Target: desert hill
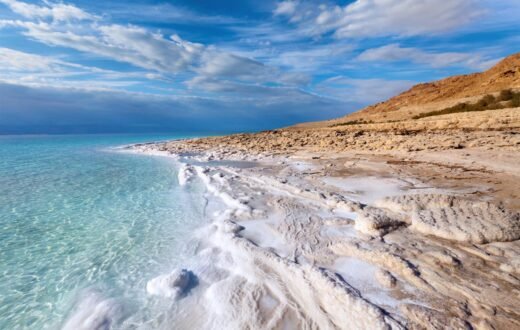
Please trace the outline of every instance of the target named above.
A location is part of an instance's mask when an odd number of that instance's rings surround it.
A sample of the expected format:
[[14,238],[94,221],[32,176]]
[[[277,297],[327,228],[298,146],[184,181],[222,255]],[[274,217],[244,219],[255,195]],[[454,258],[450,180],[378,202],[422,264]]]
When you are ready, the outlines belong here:
[[478,102],[484,96],[490,94],[498,96],[501,91],[509,89],[520,90],[520,53],[507,57],[485,72],[449,77],[438,81],[419,84],[404,92],[386,101],[369,106],[359,111],[340,118],[328,121],[302,124],[295,126],[300,128],[309,127],[317,127],[336,126],[344,124],[351,125],[359,123],[385,123],[408,120],[426,113],[451,107],[459,103],[465,102],[469,104]]

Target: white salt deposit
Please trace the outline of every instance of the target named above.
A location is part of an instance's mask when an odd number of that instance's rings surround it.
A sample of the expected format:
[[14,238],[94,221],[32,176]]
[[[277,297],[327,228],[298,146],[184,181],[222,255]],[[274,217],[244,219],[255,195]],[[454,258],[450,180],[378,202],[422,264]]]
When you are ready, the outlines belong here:
[[325,227],[321,230],[321,234],[328,238],[333,239],[343,239],[354,238],[358,237],[356,230],[355,230],[353,225],[330,225]]
[[375,177],[350,177],[344,178],[326,177],[322,180],[326,184],[340,189],[341,192],[346,193],[347,196],[353,200],[366,204],[370,204],[385,197],[401,195],[405,193],[403,190],[406,186],[405,182],[395,179]]
[[142,144],[140,145],[123,146],[116,148],[112,149],[112,150],[125,153],[136,153],[143,154],[151,156],[158,156],[171,158],[175,159],[179,159],[179,155],[170,153],[171,152],[159,150],[153,148],[153,145],[146,144]]
[[147,282],[146,288],[147,292],[151,295],[161,296],[167,298],[172,298],[177,299],[181,297],[189,288],[189,286],[193,284],[194,279],[194,275],[189,271],[184,269],[180,270],[175,270],[169,274],[161,275]]
[[318,167],[310,163],[301,161],[296,162],[290,163],[291,167],[301,172],[309,171],[317,169]]
[[228,193],[224,191],[223,182],[227,182],[226,181],[216,182],[215,178],[208,175],[209,170],[196,165],[194,168],[198,176],[205,185],[208,191],[215,196],[220,198],[227,206],[238,211],[245,212],[250,212],[251,208],[247,205],[243,203],[239,200],[234,198]]
[[187,164],[182,164],[179,169],[178,175],[178,179],[179,185],[183,186],[187,184],[190,181],[194,174],[193,167]]
[[390,295],[387,287],[380,285],[377,279],[379,268],[369,263],[359,259],[346,257],[340,257],[335,262],[332,269],[339,274],[350,285],[359,291],[362,296],[371,302],[380,305],[396,307],[399,302]]
[[[200,233],[196,246],[197,266],[193,267],[202,283],[195,300],[201,306],[196,310],[205,317],[203,329],[237,328],[264,329],[281,328],[336,329],[398,329],[415,324],[404,323],[416,317],[417,308],[411,307],[405,312],[397,306],[424,300],[423,319],[416,319],[417,324],[428,325],[433,308],[428,298],[438,294],[455,299],[462,293],[465,302],[472,299],[474,292],[467,288],[451,275],[463,261],[473,258],[460,249],[454,253],[445,252],[446,245],[436,246],[435,238],[421,236],[417,232],[454,239],[467,234],[454,227],[457,223],[475,222],[466,226],[476,233],[469,235],[469,241],[478,241],[485,230],[494,235],[483,239],[502,240],[514,239],[518,233],[517,218],[489,205],[477,205],[434,197],[407,197],[416,183],[379,177],[316,178],[320,175],[303,173],[311,169],[306,163],[291,164],[287,160],[286,167],[275,173],[257,170],[236,170],[221,165],[217,167],[193,167],[192,174],[198,176],[207,189],[205,212],[213,221]],[[182,274],[174,273],[158,277],[148,282],[147,290],[150,294],[177,298],[186,288]],[[502,261],[501,266],[504,271],[517,271],[518,263]],[[179,183],[188,181],[184,167]],[[219,154],[203,156],[201,160],[219,158]],[[451,287],[457,287],[457,294],[450,293]],[[495,247],[502,257],[507,253]],[[385,237],[369,237],[361,233]],[[456,210],[454,215],[444,209]],[[475,251],[479,247],[465,247]],[[189,301],[191,294],[183,302]]]
[[411,229],[424,234],[436,236],[452,240],[476,243],[503,242],[518,240],[520,236],[520,214],[516,212],[510,212],[499,206],[486,202],[477,202],[448,195],[432,194],[417,194],[388,199],[383,203],[390,208],[404,212],[411,213]]
[[123,307],[113,299],[107,298],[97,291],[92,290],[88,290],[82,294],[71,316],[67,320],[63,326],[63,330],[89,330],[93,329],[98,330],[105,330],[112,329],[115,324],[123,317]]
[[397,219],[388,215],[385,211],[380,209],[367,206],[360,212],[358,217],[355,222],[355,229],[363,233],[368,235],[379,236],[386,234],[400,227],[404,223],[399,219]]
[[289,257],[293,248],[283,238],[280,233],[273,229],[272,224],[269,220],[246,220],[248,221],[237,222],[245,229],[240,232],[240,236],[248,239],[257,245],[266,249],[273,250],[278,255],[284,257]]

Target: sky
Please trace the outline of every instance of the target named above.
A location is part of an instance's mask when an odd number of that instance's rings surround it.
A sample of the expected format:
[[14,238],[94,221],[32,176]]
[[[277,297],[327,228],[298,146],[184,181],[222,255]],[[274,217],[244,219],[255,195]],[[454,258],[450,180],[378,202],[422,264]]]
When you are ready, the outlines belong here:
[[485,70],[504,57],[520,51],[520,0],[406,0],[294,1],[254,0],[102,1],[73,0],[67,1],[34,1],[0,0],[0,134],[43,133],[97,133],[210,132],[252,131],[285,126],[300,122],[335,118],[384,100],[416,84],[449,76]]

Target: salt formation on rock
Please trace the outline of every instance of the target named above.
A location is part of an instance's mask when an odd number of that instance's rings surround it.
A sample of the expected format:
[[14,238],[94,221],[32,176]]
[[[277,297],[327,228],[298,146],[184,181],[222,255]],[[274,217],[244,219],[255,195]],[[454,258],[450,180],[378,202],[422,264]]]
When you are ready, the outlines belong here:
[[512,212],[491,203],[482,201],[473,201],[449,195],[407,195],[391,198],[383,204],[395,210],[410,213],[411,224],[410,229],[425,234],[458,241],[476,243],[486,243],[518,240],[520,236],[520,213]]
[[[195,269],[201,284],[197,288],[197,307],[203,317],[199,328],[334,329],[390,329],[413,328],[496,329],[520,327],[518,280],[520,247],[518,228],[518,214],[490,201],[463,196],[463,190],[435,189],[403,174],[397,179],[405,184],[397,191],[392,190],[392,197],[373,199],[366,205],[365,189],[362,177],[357,173],[355,191],[348,185],[333,185],[322,179],[345,175],[342,164],[348,164],[349,171],[361,165],[359,171],[370,171],[366,184],[378,183],[374,171],[383,172],[385,181],[395,171],[394,162],[383,164],[376,157],[351,155],[324,160],[303,154],[312,164],[294,166],[289,158],[263,155],[261,168],[193,167],[194,176],[207,187],[208,216],[212,221],[200,236],[197,259],[207,260]],[[179,289],[171,285],[172,278],[165,275],[150,281],[148,290],[160,295],[177,296]],[[449,170],[439,165],[427,163],[436,170],[457,174],[458,167]],[[229,156],[224,151],[210,154],[214,162]],[[236,154],[237,159],[248,158],[243,154]],[[180,324],[191,324],[181,317]],[[419,166],[412,162],[409,169]]]
[[381,269],[376,272],[376,278],[380,284],[387,288],[392,288],[396,286],[396,282],[397,282],[396,278],[389,272]]
[[179,169],[178,174],[178,179],[179,185],[184,186],[190,181],[194,174],[193,169],[190,165],[186,164],[182,164]]
[[365,234],[377,236],[380,236],[388,233],[403,225],[403,221],[396,218],[388,215],[384,210],[372,207],[365,207],[359,214],[356,220],[355,225],[355,229]]
[[186,294],[195,281],[195,275],[190,271],[184,269],[180,270],[175,270],[169,274],[161,275],[149,281],[146,286],[146,289],[149,294],[154,295],[170,298],[178,299],[179,298]]

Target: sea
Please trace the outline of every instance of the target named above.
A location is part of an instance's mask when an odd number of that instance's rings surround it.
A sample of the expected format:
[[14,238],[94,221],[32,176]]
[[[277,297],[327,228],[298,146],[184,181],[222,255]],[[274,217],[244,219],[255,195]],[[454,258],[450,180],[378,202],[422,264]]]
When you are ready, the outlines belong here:
[[106,320],[86,320],[103,328],[155,329],[169,307],[154,301],[146,292],[146,281],[179,267],[195,253],[190,238],[193,231],[205,223],[203,187],[196,184],[180,187],[177,176],[179,165],[173,158],[122,152],[115,147],[135,143],[195,137],[191,134],[180,135],[100,135],[0,136],[0,329],[73,329],[79,327],[78,322],[99,315],[110,315]]

